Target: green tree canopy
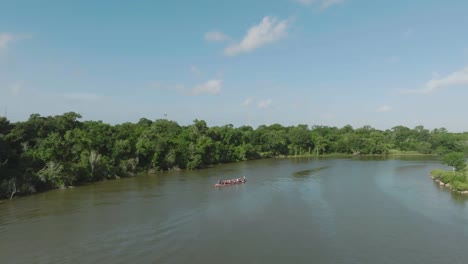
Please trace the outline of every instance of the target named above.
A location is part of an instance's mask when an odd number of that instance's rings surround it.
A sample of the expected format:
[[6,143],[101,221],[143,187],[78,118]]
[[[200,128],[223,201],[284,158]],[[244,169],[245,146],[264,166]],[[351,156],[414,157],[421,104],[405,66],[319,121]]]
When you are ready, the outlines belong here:
[[466,166],[465,158],[463,153],[459,152],[454,152],[443,155],[442,163],[452,167],[457,171],[462,171]]
[[69,112],[61,115],[47,116],[32,114],[27,121],[13,123],[0,116],[0,197],[11,197],[17,194],[23,194],[110,178],[132,176],[140,172],[163,170],[203,168],[215,164],[262,158],[293,155],[321,155],[335,153],[363,155],[368,154],[385,154],[392,150],[407,151],[415,151],[427,154],[438,154],[457,153],[444,156],[445,163],[459,170],[464,168],[463,150],[468,148],[468,134],[453,134],[443,128],[430,131],[421,126],[410,129],[401,125],[384,131],[367,126],[355,129],[348,124],[342,128],[302,124],[286,127],[280,124],[260,125],[256,129],[250,126],[235,127],[231,124],[209,127],[204,120],[195,119],[191,125],[181,126],[176,122],[165,119],[151,120],[144,118],[135,123],[128,122],[115,125],[107,124],[101,121],[81,121],[81,114]]

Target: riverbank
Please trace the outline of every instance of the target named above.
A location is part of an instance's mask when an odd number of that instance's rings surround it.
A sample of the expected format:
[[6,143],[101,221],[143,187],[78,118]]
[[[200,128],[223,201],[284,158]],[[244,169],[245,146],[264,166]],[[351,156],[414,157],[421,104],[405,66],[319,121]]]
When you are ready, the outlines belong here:
[[[375,158],[379,159],[396,158],[401,157],[401,159],[405,159],[411,157],[423,157],[438,156],[433,154],[425,154],[410,152],[403,152],[399,151],[391,154],[365,154],[355,155],[351,154],[335,153],[316,155],[305,155],[266,157],[259,158],[262,160],[272,159],[299,158],[303,158],[322,159],[335,158],[339,159],[348,158],[352,159],[353,158],[358,159]],[[148,170],[146,171],[142,171],[131,176],[116,176],[109,178],[105,178],[99,181],[83,182],[76,185],[61,186],[60,188],[54,188],[42,190],[31,192],[16,192],[13,199],[5,198],[0,196],[0,201],[11,200],[28,196],[42,193],[57,189],[69,189],[77,187],[85,186],[96,183],[106,181],[112,181],[132,177],[136,177],[150,173],[154,173],[159,172],[154,170]],[[227,164],[229,163],[220,163],[216,164],[212,164],[212,165],[197,169],[195,170],[199,170],[216,167],[216,165]],[[178,168],[176,169],[166,170],[168,171],[184,171],[189,169],[182,169]],[[229,162],[232,163],[237,163],[241,161],[236,162]]]
[[456,134],[438,130],[430,131],[419,127],[412,129],[400,126],[390,130],[380,130],[367,126],[355,129],[350,126],[341,128],[335,127],[298,125],[285,127],[280,124],[260,125],[255,129],[249,126],[235,128],[232,124],[209,127],[205,121],[196,119],[189,125],[180,125],[175,121],[160,119],[153,121],[143,118],[136,123],[129,122],[113,125],[97,121],[80,121],[82,115],[72,112],[61,115],[43,117],[34,113],[27,121],[12,123],[6,119],[2,119],[5,129],[0,132],[0,148],[5,151],[0,154],[0,197],[7,198],[14,196],[71,186],[113,178],[130,176],[150,169],[156,171],[166,171],[176,169],[198,169],[212,166],[221,163],[230,163],[261,158],[286,157],[301,157],[336,158],[349,157],[355,159],[380,157],[384,159],[390,157],[425,157],[426,153],[442,154],[462,151],[462,140]]
[[402,151],[392,150],[387,153],[377,154],[358,154],[336,153],[332,153],[316,155],[314,154],[292,155],[286,156],[279,156],[276,158],[304,158],[308,157],[315,158],[340,158],[363,157],[384,157],[413,156],[418,156],[425,157],[423,156],[432,157],[438,157],[441,155],[435,154],[426,154],[413,151]]
[[438,185],[449,189],[454,192],[457,192],[461,194],[468,194],[468,174],[466,170],[461,172],[455,171],[446,171],[439,169],[433,170],[430,174],[430,178],[435,181]]

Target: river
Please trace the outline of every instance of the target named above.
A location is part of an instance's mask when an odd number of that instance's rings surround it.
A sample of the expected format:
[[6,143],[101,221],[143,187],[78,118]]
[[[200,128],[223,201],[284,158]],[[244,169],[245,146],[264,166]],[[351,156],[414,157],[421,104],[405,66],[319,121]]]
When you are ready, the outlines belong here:
[[[423,159],[325,159],[291,158],[262,160],[220,165],[204,170],[168,172],[98,183],[65,190],[56,190],[0,203],[0,263],[260,263],[468,263],[468,199],[440,187],[427,177],[431,170],[442,166],[438,161]],[[229,187],[213,188],[213,184],[219,179],[240,177],[246,176],[248,183]]]

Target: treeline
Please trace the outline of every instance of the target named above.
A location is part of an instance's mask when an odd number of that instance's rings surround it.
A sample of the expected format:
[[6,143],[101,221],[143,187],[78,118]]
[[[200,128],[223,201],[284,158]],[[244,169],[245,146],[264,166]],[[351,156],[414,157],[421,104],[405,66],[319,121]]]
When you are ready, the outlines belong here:
[[369,126],[355,129],[349,125],[339,128],[335,127],[302,125],[285,127],[278,124],[268,126],[262,125],[255,129],[249,126],[243,126],[236,128],[231,125],[208,127],[204,120],[194,120],[192,125],[182,126],[173,121],[162,119],[154,121],[143,118],[137,123],[127,123],[111,125],[98,121],[80,121],[81,116],[73,111],[62,115],[43,117],[35,113],[25,122],[10,123],[5,117],[0,117],[0,197],[11,197],[17,193],[24,194],[83,183],[134,175],[140,172],[179,169],[196,169],[219,163],[224,163],[269,157],[300,155],[320,155],[332,153],[353,154],[387,154],[392,151],[414,151],[426,154],[440,154],[463,151],[462,138],[463,134],[453,134],[443,128],[430,131],[421,126],[412,129],[402,126],[397,126],[385,131],[375,129]]

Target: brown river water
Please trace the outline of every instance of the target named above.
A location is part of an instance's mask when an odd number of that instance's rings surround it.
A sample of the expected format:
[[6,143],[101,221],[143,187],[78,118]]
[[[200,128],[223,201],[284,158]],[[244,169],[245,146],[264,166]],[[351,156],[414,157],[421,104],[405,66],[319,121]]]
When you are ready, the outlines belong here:
[[[352,159],[332,159],[290,158],[261,160],[221,165],[197,171],[168,172],[98,183],[65,190],[56,190],[0,203],[0,263],[259,263],[452,263],[468,263],[468,198],[441,188],[427,177],[431,170],[442,166],[438,161],[426,158],[384,159],[380,158]],[[213,189],[213,184],[220,179],[236,178],[246,176],[248,183]]]

